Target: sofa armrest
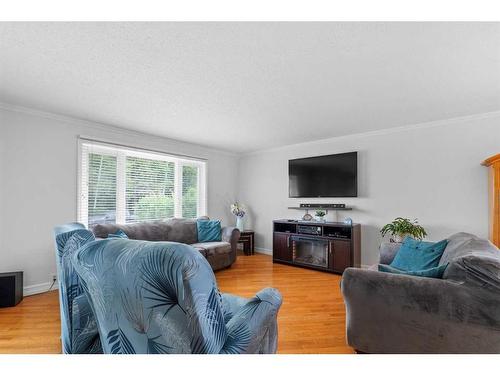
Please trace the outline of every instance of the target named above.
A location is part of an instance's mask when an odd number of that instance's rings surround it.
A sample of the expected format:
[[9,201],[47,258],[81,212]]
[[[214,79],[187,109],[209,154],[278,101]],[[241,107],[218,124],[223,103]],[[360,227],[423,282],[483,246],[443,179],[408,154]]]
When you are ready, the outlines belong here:
[[379,248],[379,263],[382,264],[391,264],[401,246],[401,243],[391,242],[382,242]]
[[222,302],[224,318],[226,325],[229,321],[245,304],[249,302],[249,299],[226,293],[221,294],[222,298]]
[[346,306],[347,339],[349,344],[359,350],[371,353],[481,353],[500,352],[500,295],[480,288],[471,288],[447,280],[426,278],[361,269],[347,268],[343,275],[341,287]]
[[271,354],[276,352],[277,346],[277,315],[282,302],[282,297],[278,290],[271,288],[265,288],[256,294],[256,296],[246,301],[235,313],[233,317],[228,321],[227,325],[228,337],[220,353],[231,354],[253,354],[260,353]]
[[232,246],[236,247],[236,245],[240,237],[240,230],[235,227],[231,227],[227,226],[229,227],[223,227],[221,233],[222,237],[222,241],[229,242]]

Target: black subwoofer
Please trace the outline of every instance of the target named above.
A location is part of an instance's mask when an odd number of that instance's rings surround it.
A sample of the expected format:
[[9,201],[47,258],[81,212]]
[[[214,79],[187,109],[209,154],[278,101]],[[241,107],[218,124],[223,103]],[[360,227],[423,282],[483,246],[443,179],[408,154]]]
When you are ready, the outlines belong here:
[[9,273],[0,273],[0,307],[11,307],[16,305],[22,300],[23,296],[23,272],[13,272]]

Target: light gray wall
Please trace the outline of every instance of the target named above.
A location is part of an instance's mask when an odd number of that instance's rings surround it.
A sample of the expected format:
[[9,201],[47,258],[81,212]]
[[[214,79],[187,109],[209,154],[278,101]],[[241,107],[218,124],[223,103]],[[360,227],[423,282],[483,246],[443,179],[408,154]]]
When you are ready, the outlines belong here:
[[[485,158],[500,152],[500,116],[496,114],[460,119],[402,129],[336,138],[285,147],[244,156],[240,161],[240,175],[239,200],[250,208],[247,226],[256,229],[256,245],[266,250],[272,249],[272,220],[283,218],[299,219],[304,212],[286,209],[304,202],[321,202],[344,203],[355,208],[352,212],[339,212],[338,220],[343,220],[345,215],[362,224],[362,264],[374,264],[378,258],[378,246],[381,240],[379,229],[386,223],[398,216],[417,218],[428,231],[430,240],[438,240],[458,231],[467,231],[486,237],[488,233],[487,184],[487,169],[479,164]],[[321,199],[288,199],[288,159],[338,153],[358,150],[359,198]],[[328,220],[336,220],[334,214],[329,214]]]
[[[428,230],[430,239],[439,239],[462,229],[486,237],[488,228],[487,209],[487,170],[479,164],[485,158],[500,151],[500,116],[475,116],[465,120],[447,121],[434,126],[426,126],[343,137],[285,147],[239,157],[235,155],[199,146],[62,117],[46,116],[0,109],[0,272],[18,269],[25,271],[25,284],[28,292],[43,290],[55,268],[52,229],[54,225],[76,220],[77,164],[77,136],[81,135],[170,152],[208,158],[208,214],[232,225],[234,221],[227,207],[236,197],[250,208],[246,227],[255,228],[257,247],[272,250],[272,220],[280,218],[299,218],[302,212],[286,209],[302,202],[343,202],[356,208],[347,214],[362,225],[362,262],[367,265],[376,261],[380,227],[397,216],[417,217]],[[359,151],[359,197],[347,199],[288,199],[287,160],[293,158],[342,152]],[[342,220],[345,214],[341,212],[338,219]],[[336,219],[331,213],[329,220]]]
[[226,224],[234,222],[229,211],[229,203],[235,198],[238,157],[233,154],[164,138],[151,136],[92,123],[52,116],[44,117],[28,113],[15,112],[0,109],[0,134],[1,138],[0,163],[0,272],[15,270],[24,270],[24,285],[28,286],[27,293],[43,288],[56,268],[52,232],[55,225],[76,220],[77,184],[77,136],[81,135],[110,140],[119,143],[208,159],[207,165],[208,181],[207,196],[209,216],[222,219]]

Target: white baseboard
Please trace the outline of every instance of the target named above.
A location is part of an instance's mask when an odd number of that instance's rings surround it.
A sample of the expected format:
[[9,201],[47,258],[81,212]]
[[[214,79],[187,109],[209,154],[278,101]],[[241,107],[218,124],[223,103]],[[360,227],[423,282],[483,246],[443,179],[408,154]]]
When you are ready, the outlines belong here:
[[[31,295],[43,293],[48,291],[52,284],[52,282],[46,282],[48,283],[44,283],[27,286],[23,288],[23,296],[29,296]],[[52,287],[50,290],[57,290],[58,288],[57,281]]]
[[255,247],[255,252],[258,253],[259,253],[272,256],[273,253],[272,250],[264,248],[259,247]]

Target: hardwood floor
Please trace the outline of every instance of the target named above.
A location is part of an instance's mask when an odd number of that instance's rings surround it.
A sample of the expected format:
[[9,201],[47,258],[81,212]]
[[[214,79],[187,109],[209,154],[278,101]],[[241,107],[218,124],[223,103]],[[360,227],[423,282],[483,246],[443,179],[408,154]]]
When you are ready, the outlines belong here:
[[[340,289],[340,276],[326,273],[283,265],[273,264],[270,256],[259,254],[245,256],[240,254],[236,263],[231,268],[215,273],[221,291],[235,294],[249,298],[262,288],[270,286],[277,288],[283,294],[283,304],[278,316],[279,328],[279,336],[278,353],[354,353],[353,349],[347,346],[345,338],[345,311]],[[58,291],[26,297],[17,307],[0,309],[0,353],[61,353]]]
[[28,353],[32,354],[43,353],[61,353],[60,330],[58,291],[50,292],[26,297],[21,303],[14,307],[10,308],[0,308],[0,353]]

